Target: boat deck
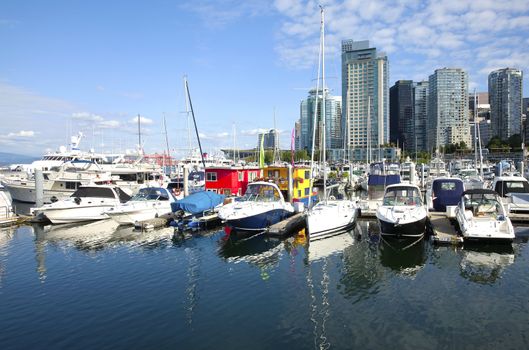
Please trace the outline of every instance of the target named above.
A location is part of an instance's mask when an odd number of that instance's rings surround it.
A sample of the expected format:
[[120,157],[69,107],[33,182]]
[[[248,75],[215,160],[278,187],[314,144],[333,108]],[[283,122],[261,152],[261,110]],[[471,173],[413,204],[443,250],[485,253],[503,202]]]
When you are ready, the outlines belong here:
[[454,226],[447,217],[445,213],[439,212],[429,212],[429,221],[432,231],[432,241],[436,244],[445,244],[458,245],[463,243],[463,237],[460,236]]

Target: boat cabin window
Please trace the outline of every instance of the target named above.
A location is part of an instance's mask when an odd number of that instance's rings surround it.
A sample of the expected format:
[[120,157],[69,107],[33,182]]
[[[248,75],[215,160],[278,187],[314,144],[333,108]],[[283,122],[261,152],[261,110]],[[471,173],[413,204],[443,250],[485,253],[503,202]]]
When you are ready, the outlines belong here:
[[422,205],[421,197],[419,192],[416,188],[396,187],[387,190],[384,196],[383,205],[388,206],[418,206]]
[[76,189],[82,184],[79,182],[73,182],[69,181],[65,183],[65,188],[68,189]]
[[198,171],[192,171],[188,176],[188,180],[193,181],[203,181],[205,177],[204,172]]
[[135,200],[139,201],[144,200],[169,200],[168,194],[163,190],[159,188],[142,188],[144,189],[140,189],[138,193],[131,198],[131,200]]
[[456,189],[456,184],[453,182],[442,182],[439,189],[447,191],[451,191]]
[[280,201],[280,195],[278,190],[274,186],[262,184],[257,184],[259,185],[254,185],[248,186],[247,190],[245,194],[242,199],[244,201],[269,202],[276,201]]
[[529,183],[525,181],[498,181],[495,186],[494,190],[500,194],[500,195],[504,196],[510,193],[529,193]]
[[76,197],[83,198],[87,197],[110,198],[115,198],[114,192],[109,188],[101,187],[81,187],[75,191],[72,195],[71,197]]
[[115,188],[115,189],[118,194],[119,199],[121,203],[124,203],[130,200],[131,198],[131,196],[118,187]]

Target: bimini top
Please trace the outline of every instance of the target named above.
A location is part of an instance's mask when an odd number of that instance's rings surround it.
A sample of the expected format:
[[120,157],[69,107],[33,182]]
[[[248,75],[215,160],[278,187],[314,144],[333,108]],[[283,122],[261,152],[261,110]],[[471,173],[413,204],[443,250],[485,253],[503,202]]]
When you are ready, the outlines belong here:
[[465,196],[463,195],[481,194],[488,194],[499,195],[496,191],[488,189],[469,189],[471,190],[467,190],[461,195]]

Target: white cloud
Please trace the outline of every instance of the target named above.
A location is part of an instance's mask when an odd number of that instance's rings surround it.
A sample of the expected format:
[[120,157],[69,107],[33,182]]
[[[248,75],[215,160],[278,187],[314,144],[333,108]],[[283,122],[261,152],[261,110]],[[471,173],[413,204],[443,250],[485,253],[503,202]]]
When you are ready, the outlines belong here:
[[[390,72],[406,71],[408,77],[419,76],[428,77],[434,69],[446,66],[460,67],[468,71],[473,81],[486,88],[486,77],[483,73],[492,68],[511,66],[529,71],[529,0],[500,1],[496,0],[424,0],[372,0],[368,2],[357,0],[329,0],[323,2],[326,10],[326,40],[326,51],[339,61],[340,43],[341,39],[368,40],[381,51],[389,53]],[[312,0],[276,0],[274,4],[276,10],[284,17],[275,47],[281,61],[285,66],[295,69],[316,67],[319,36],[319,12],[318,3]],[[403,63],[412,58],[412,63]]]
[[270,131],[270,129],[258,128],[256,129],[246,130],[242,130],[241,133],[242,135],[251,136],[257,135],[260,133],[264,133]]
[[18,137],[29,138],[34,136],[36,132],[32,131],[28,130],[29,131],[22,130],[18,132],[12,132],[7,135],[8,138],[14,138]]
[[122,124],[118,121],[114,120],[106,120],[101,122],[100,121],[99,126],[102,128],[116,128],[120,126]]
[[[149,125],[153,124],[153,120],[146,117],[140,116],[140,123],[143,125]],[[135,117],[129,120],[130,125],[131,124],[137,124],[138,122],[138,117]]]
[[98,115],[92,113],[86,112],[77,112],[72,114],[72,118],[78,120],[90,122],[101,122],[105,119],[104,118]]

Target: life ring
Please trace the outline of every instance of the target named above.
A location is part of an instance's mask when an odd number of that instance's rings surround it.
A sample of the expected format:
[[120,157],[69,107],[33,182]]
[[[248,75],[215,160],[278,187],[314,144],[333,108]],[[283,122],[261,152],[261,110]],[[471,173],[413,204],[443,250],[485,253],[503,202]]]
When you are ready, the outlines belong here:
[[173,189],[172,191],[175,196],[179,196],[181,193],[180,189],[178,188],[173,188]]

